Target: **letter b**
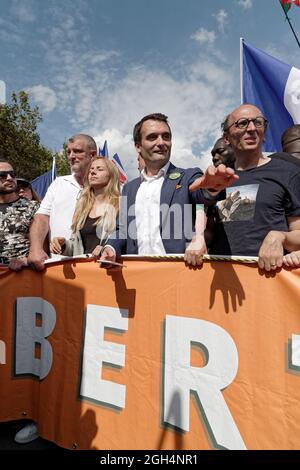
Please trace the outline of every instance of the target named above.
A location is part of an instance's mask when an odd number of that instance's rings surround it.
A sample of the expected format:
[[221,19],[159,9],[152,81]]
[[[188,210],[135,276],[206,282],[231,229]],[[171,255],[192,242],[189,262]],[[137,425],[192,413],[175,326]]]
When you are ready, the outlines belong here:
[[[47,376],[51,368],[53,358],[52,347],[46,338],[52,333],[56,322],[56,313],[54,308],[50,303],[39,297],[18,297],[16,303],[16,332],[15,365],[15,375],[35,375],[41,380]],[[40,345],[40,358],[35,357],[36,344]],[[41,315],[41,326],[36,325],[37,314]]]

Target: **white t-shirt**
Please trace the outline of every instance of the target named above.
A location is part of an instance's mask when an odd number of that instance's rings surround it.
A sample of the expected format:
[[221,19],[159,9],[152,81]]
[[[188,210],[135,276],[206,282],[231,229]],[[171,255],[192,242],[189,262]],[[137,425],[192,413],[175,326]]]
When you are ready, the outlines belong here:
[[44,198],[36,214],[43,214],[49,216],[50,230],[50,234],[51,238],[59,236],[69,239],[71,235],[71,228],[72,220],[77,200],[81,192],[82,188],[76,180],[73,175],[67,175],[65,176],[57,177],[50,185]]

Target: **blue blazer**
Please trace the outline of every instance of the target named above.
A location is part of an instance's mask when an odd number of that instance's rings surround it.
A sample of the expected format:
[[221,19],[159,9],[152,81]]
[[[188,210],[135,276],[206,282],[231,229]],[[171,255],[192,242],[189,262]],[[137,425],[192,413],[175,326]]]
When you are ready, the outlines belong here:
[[[194,180],[203,175],[200,169],[196,168],[190,169],[184,169],[175,167],[171,162],[165,176],[161,191],[160,202],[161,207],[160,216],[160,231],[163,243],[166,253],[184,253],[187,245],[191,240],[193,235],[196,209],[196,204],[212,205],[216,199],[210,196],[207,192],[200,189],[192,193],[188,189]],[[135,217],[135,205],[136,195],[142,181],[140,176],[125,185],[122,192],[120,207],[116,230],[111,236],[106,244],[113,246],[118,256],[122,254],[138,254],[137,233]]]

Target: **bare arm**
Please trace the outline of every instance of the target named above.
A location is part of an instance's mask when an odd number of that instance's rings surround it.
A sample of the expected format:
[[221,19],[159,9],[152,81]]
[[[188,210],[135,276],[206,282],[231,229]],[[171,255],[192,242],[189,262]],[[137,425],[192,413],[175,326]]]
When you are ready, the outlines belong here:
[[288,217],[289,230],[288,232],[270,231],[265,238],[261,246],[259,253],[259,267],[267,271],[274,270],[281,267],[285,264],[284,249],[288,251],[300,250],[300,217]]
[[188,265],[197,266],[202,265],[203,261],[203,256],[207,251],[204,236],[204,232],[206,224],[206,215],[203,206],[197,204],[196,209],[195,232],[191,241],[187,247],[185,252],[184,259]]
[[30,244],[30,248],[29,255],[27,259],[28,264],[33,264],[38,271],[44,269],[44,262],[48,257],[44,250],[44,242],[48,233],[49,229],[49,216],[42,214],[36,214],[31,225],[29,234]]
[[289,227],[292,231],[288,233],[288,239],[286,240],[285,247],[291,253],[286,254],[283,259],[283,265],[290,267],[300,267],[300,223],[298,218],[289,218]]

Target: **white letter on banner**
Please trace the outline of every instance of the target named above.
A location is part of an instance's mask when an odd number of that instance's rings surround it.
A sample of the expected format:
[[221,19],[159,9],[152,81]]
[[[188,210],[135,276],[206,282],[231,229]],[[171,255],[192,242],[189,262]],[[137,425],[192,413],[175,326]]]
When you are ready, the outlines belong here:
[[109,328],[123,331],[128,329],[128,310],[94,305],[88,305],[87,307],[82,369],[82,379],[80,393],[81,396],[121,408],[125,408],[125,402],[126,386],[101,379],[102,363],[106,363],[116,365],[123,367],[125,364],[125,346],[120,344],[104,341],[104,332],[105,328]]
[[[245,445],[231,414],[221,391],[225,388],[234,380],[238,367],[238,353],[234,342],[230,335],[222,328],[210,322],[204,320],[166,315],[166,320],[164,394],[164,421],[185,431],[189,431],[189,418],[190,390],[197,392],[198,397],[205,413],[207,420],[217,447],[229,449],[245,449]],[[208,352],[207,364],[203,367],[190,367],[190,358],[191,342],[198,343]]]
[[298,368],[300,367],[300,336],[295,334],[292,334],[291,347],[292,354],[291,359],[292,366],[294,366]]
[[[35,375],[41,379],[45,378],[48,374],[51,368],[53,359],[52,346],[46,338],[52,333],[56,322],[56,313],[54,307],[47,301],[39,297],[19,297],[16,302],[16,343],[15,366],[15,371],[16,375],[31,374]],[[41,347],[40,359],[35,357],[35,348],[37,342]],[[41,314],[41,326],[36,325],[37,314]]]

